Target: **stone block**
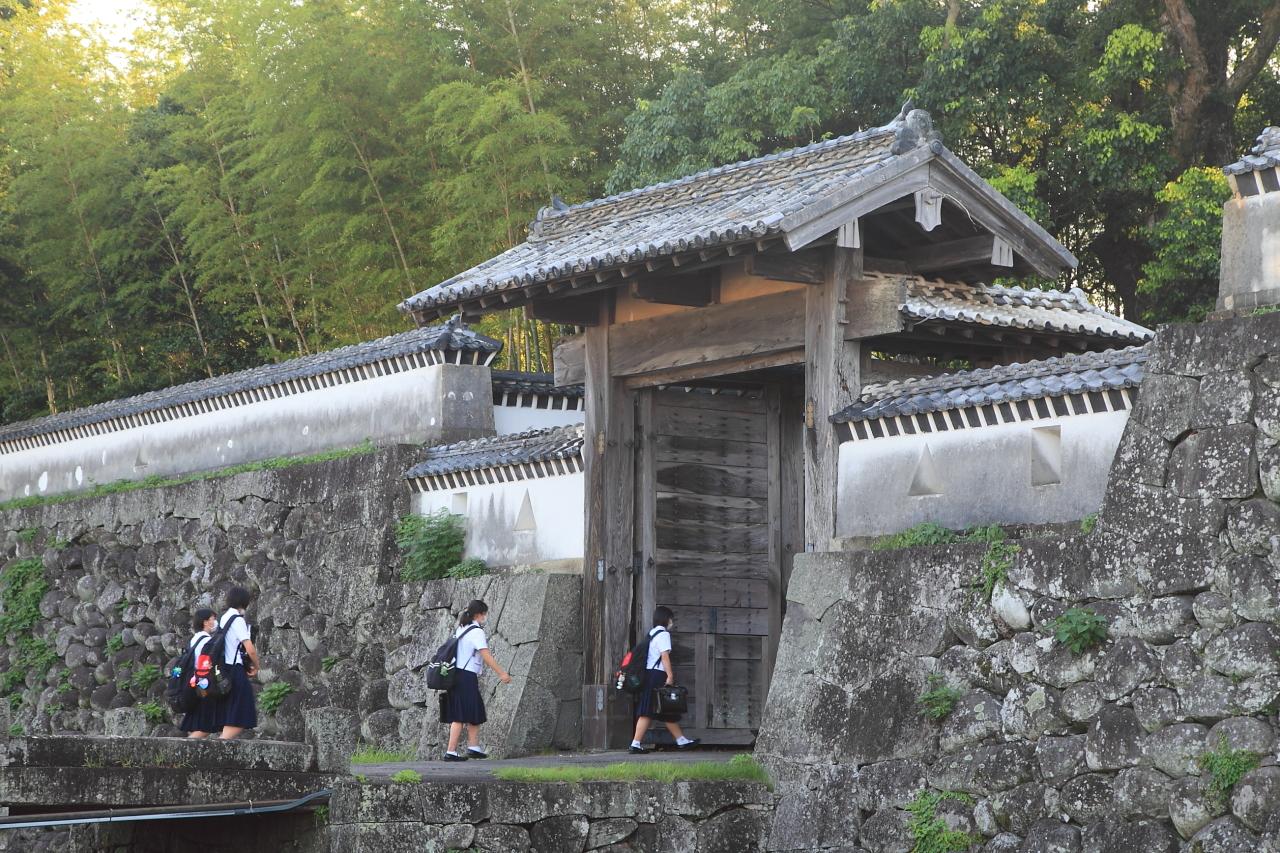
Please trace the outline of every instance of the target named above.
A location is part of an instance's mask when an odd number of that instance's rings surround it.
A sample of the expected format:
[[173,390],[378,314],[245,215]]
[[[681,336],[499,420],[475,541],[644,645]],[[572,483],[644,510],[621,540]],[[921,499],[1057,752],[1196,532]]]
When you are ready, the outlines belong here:
[[985,691],[970,691],[962,696],[942,723],[939,736],[940,747],[945,752],[979,742],[1001,731],[1001,702]]
[[1280,627],[1264,623],[1252,622],[1225,631],[1209,642],[1205,650],[1205,660],[1212,669],[1231,677],[1243,678],[1280,672]]
[[1255,428],[1247,423],[1199,430],[1175,445],[1169,464],[1169,482],[1175,492],[1182,497],[1222,498],[1249,498],[1259,486],[1255,446]]
[[1253,416],[1254,402],[1253,374],[1244,368],[1211,371],[1202,377],[1194,409],[1191,416],[1191,426],[1195,428],[1250,422]]
[[1206,798],[1204,781],[1200,777],[1188,776],[1175,782],[1169,798],[1169,816],[1175,829],[1182,838],[1189,839],[1210,822],[1219,812]]
[[1177,692],[1170,689],[1161,687],[1144,687],[1134,691],[1131,702],[1139,722],[1146,731],[1153,732],[1177,720],[1180,712]]
[[902,808],[912,801],[918,792],[925,788],[925,768],[917,761],[897,760],[868,765],[858,769],[853,788],[853,802],[862,810],[873,811],[885,808]]
[[1105,773],[1086,773],[1073,778],[1061,788],[1060,807],[1073,820],[1082,825],[1092,823],[1116,813],[1113,775]]
[[1080,830],[1076,827],[1048,817],[1035,823],[1027,833],[1021,849],[1022,853],[1078,853],[1081,849]]
[[357,715],[348,709],[330,706],[303,710],[305,741],[312,748],[314,755],[314,767],[318,772],[335,773],[344,773],[348,770],[350,756],[355,752],[359,721]]
[[433,783],[429,785],[407,786],[418,790],[422,812],[422,820],[428,823],[441,824],[460,823],[477,824],[490,818],[489,802],[490,787],[458,783]]
[[1092,770],[1114,770],[1137,765],[1142,760],[1144,740],[1147,736],[1132,710],[1117,706],[1105,706],[1090,727],[1086,740],[1086,764]]
[[1005,732],[1010,735],[1033,738],[1038,735],[1059,729],[1065,723],[1060,710],[1060,699],[1058,691],[1052,688],[1034,684],[1023,684],[1007,693],[1001,708],[1001,721]]
[[1029,742],[1010,742],[983,746],[969,750],[962,750],[942,757],[931,766],[927,775],[930,786],[940,790],[953,790],[980,796],[1006,790],[1033,779],[1035,775],[1034,748]]
[[908,826],[908,813],[897,809],[881,809],[873,814],[863,823],[859,841],[864,848],[872,853],[910,853],[914,847],[914,838]]
[[1095,682],[1083,682],[1070,685],[1061,695],[1061,710],[1066,719],[1078,723],[1086,723],[1094,718],[1102,708],[1103,702],[1101,690]]
[[1173,445],[1160,432],[1130,418],[1116,453],[1110,476],[1111,482],[1126,481],[1161,488],[1165,486],[1166,466]]
[[1156,432],[1163,438],[1169,441],[1175,440],[1189,429],[1199,393],[1199,380],[1188,376],[1170,375],[1153,372],[1149,366],[1139,397],[1131,412],[1131,418],[1138,423]]
[[148,726],[145,714],[141,709],[129,707],[119,707],[106,711],[105,715],[106,735],[112,737],[123,737],[134,738],[146,736],[148,730]]
[[1082,831],[1082,850],[1088,853],[1177,853],[1179,847],[1177,838],[1163,821],[1141,820],[1134,822],[1112,819],[1092,824]]
[[1231,793],[1231,812],[1247,829],[1260,833],[1265,831],[1272,816],[1280,813],[1280,767],[1274,765],[1257,768],[1245,774],[1234,786]]
[[1157,654],[1149,644],[1136,638],[1121,638],[1100,654],[1101,659],[1096,676],[1102,698],[1112,702],[1128,695],[1158,672],[1160,663]]
[[[589,824],[586,818],[578,815],[555,815],[538,821],[529,827],[529,832],[532,850],[542,853],[581,853],[585,848],[589,828]],[[455,849],[464,849],[471,846],[469,841],[466,845],[457,845]]]
[[530,849],[531,843],[529,833],[522,827],[503,824],[487,824],[477,827],[473,844],[474,848],[481,853],[527,853]]
[[1119,771],[1115,776],[1113,787],[1116,809],[1119,816],[1126,818],[1141,817],[1166,819],[1168,815],[1168,805],[1174,781],[1158,770],[1147,767],[1136,767]]
[[1226,530],[1229,546],[1237,553],[1244,554],[1265,555],[1271,553],[1280,541],[1280,507],[1273,501],[1263,498],[1255,498],[1232,508],[1226,519]]
[[1266,720],[1253,717],[1237,716],[1220,721],[1209,730],[1207,736],[1207,744],[1214,749],[1224,741],[1229,749],[1247,751],[1259,756],[1271,755],[1275,746],[1275,736],[1271,726]]
[[1280,573],[1272,562],[1260,556],[1241,555],[1231,558],[1225,565],[1226,582],[1235,615],[1244,620],[1264,622],[1273,622],[1280,618]]
[[1205,748],[1209,729],[1204,724],[1182,723],[1168,726],[1149,735],[1142,745],[1148,761],[1156,768],[1172,777],[1178,778],[1199,772],[1196,761]]
[[1036,741],[1035,756],[1041,780],[1051,786],[1059,786],[1085,771],[1085,735],[1070,735],[1060,737],[1042,736]]
[[1206,591],[1196,596],[1192,602],[1192,610],[1197,622],[1202,626],[1215,631],[1232,625],[1235,621],[1230,598],[1218,592],[1212,591]]
[[1195,853],[1237,853],[1241,851],[1254,851],[1259,849],[1259,838],[1250,832],[1233,817],[1228,816],[1215,820],[1201,829],[1192,837],[1189,849]]

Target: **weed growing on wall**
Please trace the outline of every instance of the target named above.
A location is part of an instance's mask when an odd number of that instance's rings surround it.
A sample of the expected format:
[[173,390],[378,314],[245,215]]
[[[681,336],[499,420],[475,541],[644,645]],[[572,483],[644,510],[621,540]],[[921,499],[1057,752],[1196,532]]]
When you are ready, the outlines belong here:
[[1071,608],[1061,615],[1052,623],[1056,640],[1069,648],[1074,655],[1079,655],[1105,641],[1108,635],[1107,623],[1105,618],[1091,610],[1083,608]]
[[905,808],[911,815],[908,821],[908,827],[915,843],[911,853],[962,853],[979,840],[967,833],[949,828],[944,819],[937,815],[938,805],[945,800],[953,800],[972,805],[973,799],[964,794],[949,791],[938,793],[922,791]]
[[1018,545],[1001,541],[991,541],[989,546],[980,563],[980,589],[982,602],[990,603],[995,586],[1007,580],[1008,571],[1013,565],[1020,548]]
[[34,542],[41,532],[39,528],[30,527],[23,529],[17,533],[17,538],[19,542],[26,544]]
[[155,701],[152,701],[138,705],[139,709],[142,710],[148,722],[153,724],[160,724],[169,722],[169,714],[167,708]]
[[145,693],[160,680],[160,667],[152,662],[140,667],[132,676],[129,682],[130,690],[135,694]]
[[335,656],[325,656],[321,661],[322,670],[325,672],[329,672],[336,666],[340,659]]
[[106,650],[109,655],[114,655],[123,649],[124,645],[122,637],[118,634],[109,638],[106,643]]
[[940,721],[949,715],[962,695],[959,690],[947,684],[939,674],[930,674],[928,678],[928,690],[918,697],[917,701],[921,708],[924,715],[933,720]]
[[446,577],[450,569],[462,561],[465,532],[462,518],[443,509],[428,515],[412,515],[402,518],[396,528],[396,541],[402,553],[401,577],[407,582],[422,581]]
[[0,574],[0,638],[6,638],[16,649],[16,654],[10,656],[9,666],[0,676],[0,694],[9,694],[11,708],[21,704],[20,693],[29,672],[43,673],[52,667],[57,658],[56,652],[43,640],[33,635],[40,618],[39,603],[48,588],[42,560],[37,557],[11,562]]
[[1094,513],[1084,517],[1080,523],[1080,529],[1082,534],[1086,535],[1090,535],[1096,528],[1098,520],[1098,514]]
[[411,769],[405,769],[397,772],[390,777],[391,782],[398,784],[419,784],[423,781],[421,774]]
[[143,489],[176,486],[199,481],[222,478],[244,473],[266,470],[276,470],[297,465],[325,462],[374,452],[377,448],[369,440],[357,446],[303,456],[289,457],[279,457],[231,466],[226,468],[168,478],[154,475],[138,481],[122,480],[111,483],[98,485],[84,491],[46,496],[33,496],[20,498],[0,503],[0,512],[28,507],[62,503]]
[[448,570],[447,576],[451,578],[460,579],[478,577],[484,575],[487,570],[487,566],[484,560],[474,557],[463,560],[459,563]]
[[267,713],[274,714],[278,709],[286,696],[294,690],[287,682],[273,682],[262,689],[257,698],[259,706]]
[[963,531],[956,531],[931,522],[924,522],[895,534],[880,537],[871,544],[872,550],[893,550],[903,548],[960,543],[985,542],[997,542],[1005,540],[1005,531],[998,525],[976,526]]
[[389,750],[372,747],[362,747],[352,754],[349,760],[353,765],[408,762],[413,760],[417,757],[414,752],[408,749],[396,750]]
[[1201,754],[1196,761],[1209,780],[1205,791],[1206,799],[1218,812],[1227,809],[1231,792],[1235,786],[1246,773],[1258,766],[1258,756],[1245,750],[1233,750],[1229,748],[1225,736],[1221,736],[1217,747]]

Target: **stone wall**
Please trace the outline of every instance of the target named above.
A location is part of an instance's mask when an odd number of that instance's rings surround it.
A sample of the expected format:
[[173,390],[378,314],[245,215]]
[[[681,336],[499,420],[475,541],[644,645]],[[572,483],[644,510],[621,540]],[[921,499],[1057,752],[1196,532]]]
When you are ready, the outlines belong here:
[[[1003,562],[987,545],[970,544],[897,551],[797,555],[775,674],[757,749],[778,780],[778,810],[767,849],[910,851],[915,842],[906,807],[915,802],[986,851],[1280,851],[1280,768],[1276,761],[1280,669],[1280,314],[1163,329],[1116,458],[1101,517],[1091,534],[1023,540],[989,604],[979,592],[984,567]],[[1101,645],[1076,655],[1054,636],[1054,620],[1073,606],[1104,616],[1109,636]],[[1225,747],[1259,764],[1215,802],[1201,755]],[[940,723],[925,718],[918,697],[940,683],[959,691],[959,700]],[[920,793],[956,792],[930,807]]]
[[[393,527],[408,510],[409,494],[401,478],[414,456],[414,447],[398,447],[354,457],[0,513],[0,564],[7,572],[21,559],[36,558],[48,590],[41,598],[34,642],[14,632],[0,639],[0,672],[22,676],[8,696],[15,703],[14,724],[26,732],[101,732],[106,710],[162,700],[160,683],[144,667],[165,668],[190,637],[190,611],[218,603],[232,584],[247,585],[256,595],[249,616],[263,660],[261,684],[284,683],[291,689],[274,713],[262,713],[259,736],[301,741],[303,710],[332,704],[358,711],[365,740],[383,747],[435,750],[441,730],[434,701],[421,684],[421,668],[450,630],[451,615],[476,596],[490,601],[494,653],[516,676],[514,685],[490,689],[493,721],[485,735],[500,753],[577,744],[581,677],[580,636],[568,631],[561,612],[578,613],[581,577],[569,575],[492,575],[465,581],[400,582]],[[153,734],[174,734],[171,724],[156,722]]]

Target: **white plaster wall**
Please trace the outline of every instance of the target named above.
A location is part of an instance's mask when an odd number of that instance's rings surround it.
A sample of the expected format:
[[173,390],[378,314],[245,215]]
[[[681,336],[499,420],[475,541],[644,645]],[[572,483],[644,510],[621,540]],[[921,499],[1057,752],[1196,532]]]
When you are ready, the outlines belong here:
[[584,423],[584,412],[580,410],[539,409],[530,407],[508,406],[494,406],[494,418],[496,433],[501,434],[515,433],[537,428],[542,428]]
[[368,439],[376,443],[424,442],[436,426],[432,408],[438,413],[441,365],[432,366],[208,413],[0,456],[0,501],[30,495],[53,494],[121,480],[215,469],[245,462],[354,446]]
[[[414,494],[414,508],[417,513],[428,514],[443,509],[465,516],[467,536],[464,554],[469,557],[479,557],[492,566],[535,566],[563,561],[574,561],[574,567],[580,568],[583,552],[584,520],[584,477],[580,473]],[[520,512],[528,495],[530,513],[522,520]]]
[[[1040,523],[1077,520],[1101,509],[1108,475],[1129,412],[1123,411],[1074,416],[928,434],[844,442],[840,448],[837,511],[837,535],[845,538],[893,533],[923,522],[933,522],[952,528],[991,523]],[[1033,485],[1033,429],[1060,428],[1060,483]],[[926,445],[932,460],[937,494],[911,495],[910,490]],[[1044,477],[1043,464],[1036,469]]]

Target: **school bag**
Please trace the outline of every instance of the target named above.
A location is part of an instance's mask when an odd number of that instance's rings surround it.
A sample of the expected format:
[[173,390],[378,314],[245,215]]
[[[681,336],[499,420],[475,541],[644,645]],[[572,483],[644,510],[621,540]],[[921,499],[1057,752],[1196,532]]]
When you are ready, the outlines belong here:
[[615,690],[631,693],[639,693],[643,687],[650,644],[652,639],[657,633],[666,632],[665,628],[660,631],[648,634],[642,639],[628,652],[624,656],[615,675]]
[[459,642],[469,631],[480,626],[472,624],[460,634],[441,645],[427,667],[427,687],[434,690],[443,691],[451,690],[456,682],[457,660],[457,650]]
[[243,617],[237,612],[224,625],[217,628],[205,644],[202,653],[197,656],[195,667],[197,674],[205,673],[208,684],[206,696],[216,699],[223,698],[231,693],[233,686],[230,674],[225,666],[225,649],[228,630],[236,620]]
[[208,641],[202,644],[198,643],[187,647],[174,663],[166,680],[165,689],[165,701],[173,712],[183,714],[195,711],[202,697],[196,685],[197,649],[203,650]]

